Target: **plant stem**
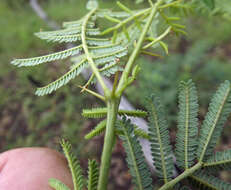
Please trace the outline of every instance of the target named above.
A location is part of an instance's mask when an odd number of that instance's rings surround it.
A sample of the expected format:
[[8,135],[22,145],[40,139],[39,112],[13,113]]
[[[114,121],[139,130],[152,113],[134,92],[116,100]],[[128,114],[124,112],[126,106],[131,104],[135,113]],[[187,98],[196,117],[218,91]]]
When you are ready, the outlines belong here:
[[141,49],[146,49],[152,46],[156,43],[160,41],[166,36],[168,35],[172,28],[171,26],[167,28],[165,32],[155,39],[153,39],[153,41],[148,44]]
[[167,190],[171,188],[176,184],[183,179],[187,177],[193,173],[197,170],[201,168],[202,167],[202,163],[200,162],[197,163],[197,164],[190,168],[186,170],[181,174],[174,179],[162,186],[159,190]]
[[108,179],[110,164],[113,146],[114,142],[115,132],[114,125],[115,127],[115,122],[117,118],[118,109],[120,100],[119,99],[111,98],[107,103],[107,118],[106,131],[104,141],[104,145],[102,154],[101,159],[100,174],[98,184],[98,190],[106,190],[107,188]]
[[[143,30],[136,46],[132,53],[124,70],[117,88],[115,95],[111,93],[106,97],[107,105],[107,120],[106,131],[104,141],[104,145],[101,160],[100,173],[97,190],[106,190],[107,188],[109,171],[112,152],[113,146],[113,142],[115,135],[115,122],[117,118],[119,104],[120,102],[120,98],[123,92],[123,90],[126,85],[128,81],[128,77],[134,64],[135,60],[138,55],[140,50],[141,50],[143,43],[147,33],[148,32],[154,17],[157,12],[159,7],[163,1],[164,0],[158,0],[155,5],[151,8],[151,11],[147,22]],[[96,76],[100,83],[100,76],[97,77],[97,73],[99,74],[98,70],[95,67],[93,60],[91,65],[91,58],[90,56],[86,58],[88,58],[92,68]],[[124,24],[123,22],[116,26],[120,27]],[[104,34],[111,31],[110,30],[103,32]],[[104,83],[102,81],[102,87],[104,87]],[[132,20],[136,17],[132,17],[130,19]],[[108,89],[106,87],[105,91],[106,93]],[[112,30],[116,29],[118,28],[112,28],[114,29]],[[88,49],[86,48],[86,49],[88,53]],[[86,55],[88,55],[86,52],[85,50]],[[141,15],[144,14],[143,12]]]
[[129,17],[123,21],[122,21],[118,24],[115,26],[108,29],[107,29],[100,34],[103,35],[104,35],[116,30],[117,30],[124,26],[128,23],[134,20],[134,19],[147,13],[151,10],[150,9],[151,8],[146,9],[135,14]]
[[105,97],[107,97],[109,95],[110,91],[105,84],[102,77],[101,76],[99,71],[95,64],[93,59],[92,58],[90,52],[89,54],[88,46],[86,40],[86,27],[88,22],[90,18],[95,12],[98,9],[96,8],[94,9],[87,14],[84,21],[83,22],[82,27],[82,31],[81,35],[83,47],[84,51],[86,55],[86,57],[90,65],[92,70],[100,84],[104,92]]
[[154,17],[156,14],[158,10],[158,8],[161,4],[164,1],[162,0],[158,0],[154,5],[152,8],[152,9],[147,22],[143,30],[135,48],[130,57],[121,77],[120,81],[118,85],[117,92],[117,96],[121,96],[124,88],[124,85],[126,85],[128,77],[134,64],[135,60],[138,55],[140,50],[141,50],[143,43],[147,33],[148,32]]

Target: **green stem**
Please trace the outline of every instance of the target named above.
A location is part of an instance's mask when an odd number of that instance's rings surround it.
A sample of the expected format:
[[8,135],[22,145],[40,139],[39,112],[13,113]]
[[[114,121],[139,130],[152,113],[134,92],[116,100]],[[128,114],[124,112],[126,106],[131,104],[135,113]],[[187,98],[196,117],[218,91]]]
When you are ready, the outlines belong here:
[[113,99],[109,100],[108,99],[107,106],[108,111],[107,115],[107,119],[106,130],[104,141],[104,145],[102,154],[101,159],[100,174],[98,184],[98,190],[105,190],[107,189],[108,177],[109,173],[110,165],[111,158],[114,141],[115,134],[115,130],[114,128],[117,117],[118,110],[119,104],[119,99]]
[[82,27],[82,31],[81,35],[83,47],[84,51],[86,55],[86,57],[90,65],[92,70],[99,82],[102,87],[103,90],[106,97],[109,96],[110,91],[105,84],[102,77],[101,76],[99,71],[94,62],[88,49],[88,46],[86,40],[86,30],[87,24],[90,18],[95,12],[98,9],[96,8],[94,9],[87,14],[84,21],[83,22]]
[[[134,50],[132,53],[124,70],[116,91],[116,97],[110,92],[107,94],[105,94],[107,103],[107,110],[108,108],[107,116],[107,120],[106,131],[104,141],[104,145],[101,160],[100,173],[97,190],[106,190],[107,188],[109,171],[112,152],[113,146],[113,142],[115,135],[115,124],[117,117],[120,100],[124,87],[127,84],[129,75],[136,58],[137,57],[142,46],[147,33],[148,32],[154,17],[157,12],[159,7],[163,1],[164,0],[158,0],[157,2],[151,9],[150,15],[142,33]],[[100,82],[101,76],[100,78],[99,72],[97,68],[94,68],[95,66],[93,61],[90,56],[86,57],[88,58],[94,73],[101,84],[103,88],[104,87],[104,83]],[[126,23],[124,23],[123,22],[116,26],[119,27],[117,28],[112,28],[114,29],[112,30],[117,29]],[[130,19],[132,20],[137,17],[132,17],[127,19],[126,22]],[[88,50],[86,47],[85,53],[88,55]],[[105,92],[108,92],[108,89],[106,87]],[[111,31],[105,31],[104,34]],[[83,46],[88,47],[84,43]],[[89,15],[93,14],[94,13],[89,13]],[[141,15],[143,14],[145,13],[141,13]],[[97,73],[99,76],[97,77]],[[86,23],[83,24],[87,24],[87,21]]]
[[180,175],[178,176],[174,179],[170,181],[161,187],[159,190],[167,190],[174,187],[174,185],[175,185],[179,182],[185,178],[186,178],[192,174],[197,170],[201,168],[202,167],[202,163],[200,162],[197,163],[197,164],[190,168],[186,170]]
[[118,24],[115,26],[108,29],[107,29],[100,34],[103,35],[107,34],[111,32],[119,29],[126,25],[128,23],[132,21],[138,17],[148,13],[150,10],[150,8],[146,9],[135,14],[122,21]]
[[167,28],[165,32],[155,39],[153,39],[153,41],[142,48],[145,49],[146,49],[152,46],[163,39],[164,37],[168,35],[172,28],[171,26]]
[[158,0],[152,8],[152,9],[147,22],[143,30],[135,48],[130,57],[121,77],[116,93],[119,97],[121,96],[124,88],[124,85],[126,85],[128,78],[129,75],[134,64],[136,57],[138,56],[141,49],[147,33],[148,32],[154,17],[156,14],[158,10],[158,8],[161,4],[164,1],[162,0]]

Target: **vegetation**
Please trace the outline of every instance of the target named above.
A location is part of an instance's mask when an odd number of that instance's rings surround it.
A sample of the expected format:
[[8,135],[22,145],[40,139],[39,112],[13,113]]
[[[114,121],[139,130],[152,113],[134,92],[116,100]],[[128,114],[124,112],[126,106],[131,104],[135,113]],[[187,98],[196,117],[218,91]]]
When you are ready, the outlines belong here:
[[[170,2],[158,1],[154,4],[150,3],[150,7],[139,11],[134,12],[121,3],[117,3],[124,12],[113,12],[105,10],[96,9],[94,4],[92,9],[90,5],[97,2],[91,0],[89,6],[90,12],[79,21],[69,22],[64,23],[64,29],[52,32],[39,32],[36,36],[50,41],[67,42],[79,42],[76,47],[46,56],[27,59],[16,59],[12,63],[19,66],[31,66],[59,59],[63,59],[69,56],[79,55],[73,59],[73,64],[68,72],[55,81],[44,87],[39,87],[36,93],[38,95],[48,94],[56,90],[67,83],[74,78],[86,67],[90,67],[93,72],[91,77],[87,83],[80,88],[106,103],[107,108],[88,110],[83,113],[87,116],[100,117],[107,116],[107,119],[102,122],[98,125],[94,134],[100,134],[106,128],[104,150],[102,156],[98,182],[98,170],[95,161],[89,161],[89,170],[88,189],[95,189],[98,183],[98,189],[106,189],[108,172],[109,168],[112,149],[117,135],[124,141],[124,146],[127,153],[127,159],[134,182],[139,189],[152,189],[151,175],[144,161],[141,148],[136,137],[141,136],[149,139],[152,144],[153,160],[157,170],[157,176],[164,181],[160,189],[167,189],[171,188],[183,179],[187,178],[191,181],[198,181],[199,187],[206,186],[213,187],[214,189],[227,188],[230,186],[211,175],[206,169],[212,161],[217,168],[221,168],[223,164],[217,166],[217,162],[219,163],[229,157],[229,151],[218,154],[212,159],[212,152],[219,136],[221,135],[221,127],[224,123],[229,113],[229,90],[230,86],[229,82],[225,82],[218,90],[213,99],[208,113],[202,126],[201,132],[199,137],[197,137],[197,132],[194,127],[197,126],[196,117],[197,109],[197,99],[194,84],[190,81],[181,83],[180,88],[180,111],[177,141],[185,141],[184,147],[177,143],[176,148],[177,165],[180,169],[180,175],[173,179],[172,173],[174,166],[171,156],[172,152],[167,133],[166,121],[158,98],[152,97],[148,100],[147,109],[150,115],[150,125],[149,134],[131,125],[125,117],[122,121],[117,123],[117,115],[146,116],[147,113],[143,111],[130,111],[117,109],[124,90],[134,82],[141,67],[136,60],[139,54],[159,55],[146,50],[158,47],[162,47],[167,54],[168,50],[167,44],[163,40],[171,30],[177,34],[185,34],[184,30],[184,26],[179,24],[178,17],[181,10],[188,12],[188,7],[182,2]],[[71,153],[70,146],[67,142],[63,142],[62,144],[72,172],[75,189],[81,189],[84,183],[78,162]],[[94,26],[94,22],[98,22],[97,18],[101,19],[103,18],[117,25],[108,28],[102,32]],[[100,95],[89,89],[89,85],[95,82],[95,78],[99,81],[104,91],[104,96]],[[112,90],[109,90],[102,79],[102,76],[110,76],[114,74],[114,85]],[[55,179],[51,179],[51,186],[58,189],[68,189],[65,185]],[[210,9],[214,9],[213,1],[206,1],[204,5],[207,5]],[[197,138],[202,142],[198,148],[195,142]],[[149,32],[151,28],[160,28],[160,30]],[[165,20],[160,23],[152,22],[161,19]],[[188,92],[193,98],[187,100],[188,96]],[[221,16],[228,17],[227,12]],[[185,127],[181,123],[188,123]],[[108,37],[111,32],[113,37]],[[156,147],[157,142],[160,147]],[[161,152],[156,152],[158,148]],[[160,160],[156,155],[160,155]],[[188,188],[184,185],[183,189]],[[161,109],[155,109],[156,106]],[[193,7],[192,3],[189,7]],[[208,122],[212,122],[210,126]],[[198,158],[198,162],[194,161]]]

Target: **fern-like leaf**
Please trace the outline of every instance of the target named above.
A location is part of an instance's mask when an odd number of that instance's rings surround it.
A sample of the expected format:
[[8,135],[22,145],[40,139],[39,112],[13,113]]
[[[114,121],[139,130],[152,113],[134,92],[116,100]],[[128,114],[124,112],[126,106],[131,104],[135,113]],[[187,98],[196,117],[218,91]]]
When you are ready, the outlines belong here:
[[191,176],[190,175],[190,179],[192,179],[192,185],[200,189],[201,190],[230,190],[231,188],[231,184],[225,182],[216,177],[210,175],[205,172],[202,171],[198,171]]
[[150,138],[147,132],[137,127],[135,127],[134,132],[134,134],[138,137],[149,140]]
[[53,178],[49,179],[49,185],[56,190],[70,190],[65,184],[58,180]]
[[123,45],[129,47],[129,49],[131,49],[135,46],[133,46],[135,41],[138,39],[140,31],[138,27],[134,24],[132,24],[132,25],[128,27],[127,31],[129,32],[127,32],[129,35],[129,41],[127,38],[125,34],[123,33],[119,33],[117,37],[117,41],[116,39],[117,42],[121,41]]
[[35,35],[40,38],[40,39],[45,40],[49,42],[54,42],[65,43],[63,42],[67,43],[79,41],[81,41],[81,34],[71,34],[73,35],[69,34],[61,35],[62,36],[58,35],[51,35],[53,36],[47,35],[40,35],[40,33],[36,33]]
[[[94,65],[100,74],[106,76],[110,76],[116,72],[124,69],[118,66],[121,57],[127,55],[127,48],[120,43],[112,43],[112,40],[109,38],[99,38],[100,29],[95,27],[95,22],[96,10],[90,12],[84,17],[77,21],[66,22],[62,24],[64,28],[59,30],[53,31],[44,31],[35,33],[36,36],[47,41],[63,43],[76,42],[80,44],[79,46],[55,53],[52,54],[25,59],[16,59],[12,61],[12,64],[19,66],[32,66],[41,64],[47,62],[64,59],[68,57],[73,56],[80,54],[72,59],[74,63],[70,66],[70,70],[62,76],[55,81],[51,83],[46,86],[37,89],[36,94],[40,96],[51,93],[66,84],[72,79],[73,79],[82,72],[84,68]],[[94,78],[94,73],[91,79],[92,81]]]
[[120,11],[122,12],[116,12],[106,9],[98,11],[96,15],[99,17],[105,18],[104,17],[106,16],[118,18],[126,18],[130,16],[130,14],[126,12]]
[[[141,138],[149,140],[150,138],[147,132],[135,125],[133,125],[134,130],[132,131],[134,131],[134,135],[135,135],[139,138]],[[116,125],[116,129],[115,131],[118,136],[123,135],[124,135],[123,131],[122,131],[120,126],[122,121],[121,120],[117,120]]]
[[[67,43],[76,42],[81,42],[81,34],[72,34],[54,35],[42,35],[38,33],[35,35],[41,39],[45,40],[49,42]],[[111,39],[103,38],[92,38],[88,37],[87,36],[86,41],[89,45],[103,46],[104,45],[110,45],[112,44],[110,40]]]
[[[35,33],[35,35],[39,37],[39,38],[55,36],[70,35],[76,34],[80,34],[81,32],[81,27],[73,27],[65,29],[64,29],[53,31],[47,31]],[[100,34],[100,30],[98,28],[94,28],[92,29],[87,29],[86,32],[87,35],[92,36],[98,35]]]
[[152,190],[152,183],[151,174],[145,161],[145,160],[141,146],[137,138],[134,134],[133,127],[129,120],[123,119],[123,122],[121,122],[121,126],[123,133],[124,134],[119,137],[123,140],[123,145],[127,154],[127,158],[126,158],[130,172],[133,178],[133,183],[136,184],[138,190]]
[[219,170],[231,170],[231,150],[226,150],[222,152],[216,152],[215,155],[214,155],[209,158],[208,159],[204,165],[203,165],[206,170],[216,172]]
[[95,128],[90,131],[86,136],[85,134],[85,139],[89,139],[88,140],[93,138],[94,137],[99,135],[103,132],[105,131],[106,127],[106,122],[107,120],[106,119],[102,121],[98,124],[97,124]]
[[105,76],[109,77],[119,71],[123,71],[123,68],[120,66],[119,66],[117,61],[113,62],[112,62],[108,64],[104,65],[104,67],[103,67],[99,70],[102,75]]
[[98,179],[99,175],[99,171],[97,162],[94,160],[89,160],[88,163],[88,190],[97,190]]
[[[101,118],[106,116],[107,112],[107,108],[94,108],[92,109],[84,109],[82,113],[83,116],[87,118]],[[137,117],[143,117],[147,116],[147,112],[140,110],[119,110],[118,113],[120,116],[124,116],[124,115],[128,116]]]
[[146,107],[149,113],[149,134],[151,146],[151,150],[153,158],[153,161],[156,168],[156,172],[158,177],[164,180],[165,183],[169,181],[172,178],[173,174],[173,167],[174,169],[172,154],[169,138],[168,127],[167,122],[164,116],[164,112],[163,107],[160,102],[159,98],[152,95],[151,97],[146,99]]
[[24,59],[16,59],[11,62],[14,65],[16,65],[20,67],[23,66],[32,66],[41,64],[46,62],[50,62],[52,61],[64,59],[71,56],[78,55],[82,50],[82,45],[62,51],[55,53],[47,55],[32,58]]
[[124,48],[120,43],[116,43],[118,44],[111,44],[103,46],[89,47],[90,52],[95,55],[102,55],[106,53],[112,53],[120,50]]
[[182,168],[187,169],[193,165],[196,157],[197,138],[198,130],[198,121],[197,117],[198,111],[198,102],[196,89],[194,84],[191,79],[187,82],[181,82],[179,86],[179,109],[180,109],[178,117],[178,127],[176,143],[176,152],[177,164]]
[[224,124],[225,123],[227,118],[231,111],[231,101],[230,90],[231,90],[229,81],[225,81],[223,84],[222,83],[213,97],[209,106],[209,109],[201,128],[199,140],[198,153],[198,157],[199,161],[203,161],[207,159],[211,155],[216,144],[221,134]]
[[147,116],[147,112],[146,112],[142,110],[119,110],[118,112],[120,116],[124,116],[139,117],[146,117]]
[[51,83],[44,87],[40,88],[37,89],[36,94],[36,95],[41,96],[46,95],[44,94],[49,94],[61,87],[68,83],[71,79],[73,79],[80,74],[82,70],[88,66],[88,62],[87,64],[86,60],[84,60],[82,61],[74,66],[75,67],[72,67],[70,71],[69,71],[61,77],[55,81]]
[[[69,28],[78,27],[82,26],[83,21],[81,18],[80,20],[74,21],[63,22],[63,27],[65,28]],[[95,27],[95,23],[93,22],[88,21],[87,26],[89,28],[94,28]]]
[[71,171],[73,183],[74,185],[74,190],[83,190],[83,186],[84,180],[82,174],[82,170],[78,161],[72,152],[72,148],[70,143],[64,140],[62,140],[61,143],[62,148],[66,158],[67,158],[68,164]]
[[102,118],[106,116],[107,112],[107,108],[93,108],[91,109],[83,109],[82,114],[83,117],[90,118]]
[[95,62],[96,65],[103,65],[103,64],[116,61],[117,59],[122,57],[126,55],[127,55],[127,49],[125,48],[121,48],[123,49],[120,49],[114,52],[112,52],[102,55],[94,57],[93,58]]
[[110,39],[104,38],[86,38],[86,41],[88,45],[97,46],[101,46],[112,45],[112,43]]

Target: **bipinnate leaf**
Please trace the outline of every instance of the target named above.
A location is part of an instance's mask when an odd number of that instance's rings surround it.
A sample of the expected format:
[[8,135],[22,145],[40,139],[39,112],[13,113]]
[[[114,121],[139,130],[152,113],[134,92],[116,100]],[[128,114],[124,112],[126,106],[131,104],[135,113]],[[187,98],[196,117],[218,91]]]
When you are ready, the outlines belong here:
[[199,161],[203,162],[207,160],[212,154],[216,145],[217,142],[220,137],[225,123],[231,111],[231,99],[230,92],[231,90],[229,81],[224,81],[226,82],[222,83],[213,97],[210,104],[208,109],[208,113],[206,115],[200,130],[199,143],[197,155]]
[[149,113],[149,129],[148,127],[151,146],[151,151],[153,158],[153,162],[156,169],[156,173],[159,178],[164,180],[165,183],[169,181],[172,178],[174,165],[173,164],[173,155],[172,150],[169,139],[169,135],[167,121],[164,115],[164,112],[163,107],[160,102],[159,98],[154,95],[152,95],[152,96],[146,99],[146,107]]
[[49,180],[49,184],[53,189],[58,190],[70,190],[65,184],[58,180],[53,178],[52,178],[50,179]]
[[127,158],[126,158],[130,172],[132,176],[132,180],[134,184],[136,184],[137,189],[140,190],[152,190],[152,182],[150,170],[149,170],[144,157],[143,153],[142,148],[137,138],[134,134],[133,126],[132,125],[128,119],[127,121],[124,117],[123,120],[120,124],[120,128],[122,129],[123,133],[124,134],[119,137],[122,139],[125,150],[127,155]]
[[88,190],[97,190],[98,179],[99,175],[99,171],[97,162],[94,160],[89,160],[88,163]]
[[192,185],[200,190],[230,190],[231,188],[231,184],[228,183],[223,181],[220,179],[211,175],[206,172],[202,171],[198,171],[191,175],[190,177],[190,181]]
[[83,190],[84,178],[83,180],[82,170],[80,166],[79,162],[76,158],[72,152],[72,148],[70,143],[67,141],[63,139],[61,142],[61,145],[63,149],[64,154],[67,159],[69,167],[71,171],[72,178],[74,186],[74,190]]
[[[23,66],[33,66],[52,61],[61,60],[72,56],[76,56],[72,59],[74,63],[70,66],[70,70],[65,73],[58,79],[43,87],[37,89],[35,94],[41,96],[49,94],[63,86],[80,74],[83,70],[89,66],[89,60],[96,66],[98,70],[101,75],[109,77],[119,71],[123,71],[123,67],[119,65],[120,61],[120,58],[124,57],[128,52],[127,44],[124,44],[120,41],[116,43],[112,42],[112,38],[102,38],[101,33],[99,28],[95,27],[95,15],[97,18],[97,12],[91,11],[87,15],[76,21],[66,22],[63,23],[63,29],[52,31],[45,31],[37,32],[35,35],[41,39],[47,40],[47,41],[63,43],[77,42],[78,46],[64,50],[59,52],[32,58],[22,59],[16,59],[12,61],[12,65],[13,64],[20,67]],[[130,16],[121,12],[113,13],[112,11],[108,11],[116,17],[126,17]],[[92,81],[96,79],[93,72],[92,80],[87,84],[91,84]],[[91,0],[90,3],[95,2],[95,0]]]
[[177,128],[178,126],[176,141],[176,153],[177,165],[184,169],[187,169],[193,165],[196,157],[197,138],[198,130],[198,121],[197,117],[198,113],[198,101],[196,88],[192,80],[188,80],[190,81],[184,82],[182,81],[179,86],[179,105],[178,124]]

